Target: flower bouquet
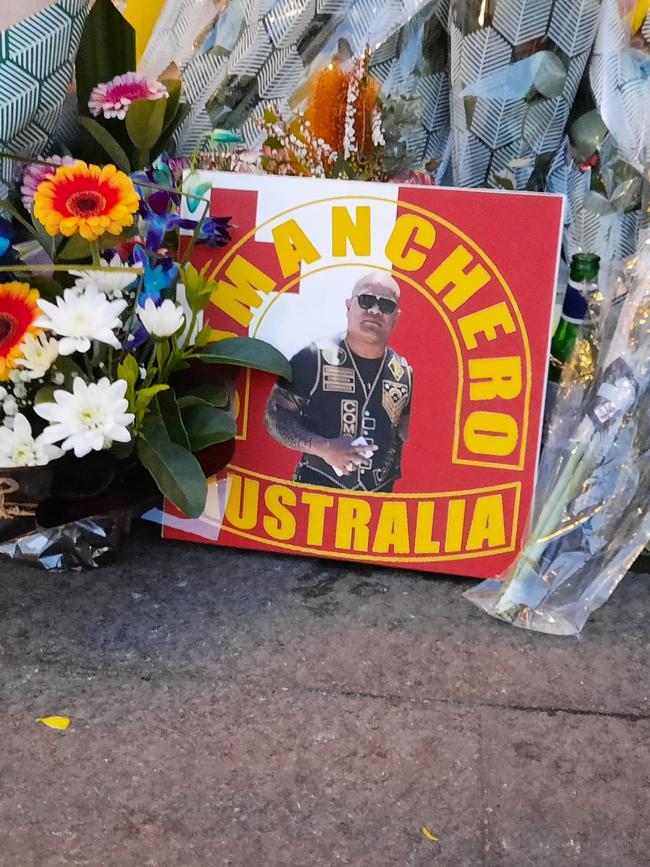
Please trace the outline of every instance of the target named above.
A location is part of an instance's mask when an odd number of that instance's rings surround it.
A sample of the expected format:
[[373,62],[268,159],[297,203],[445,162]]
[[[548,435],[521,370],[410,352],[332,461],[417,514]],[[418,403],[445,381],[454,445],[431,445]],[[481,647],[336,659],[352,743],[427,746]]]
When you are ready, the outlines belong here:
[[497,617],[519,626],[555,634],[577,634],[591,612],[604,603],[650,539],[649,493],[650,489],[650,244],[646,242],[635,257],[628,260],[618,281],[605,296],[596,327],[596,356],[589,354],[589,363],[584,363],[583,342],[579,338],[571,363],[564,373],[548,439],[542,455],[530,529],[522,554],[501,581],[486,581],[464,594],[470,601]]
[[[205,313],[213,293],[219,291],[208,264],[199,272],[188,260],[195,245],[224,246],[230,239],[228,217],[210,219],[201,197],[187,191],[188,164],[162,150],[181,115],[180,87],[123,71],[135,59],[124,54],[125,39],[118,38],[127,26],[108,0],[97,0],[82,34],[77,84],[86,101],[77,121],[88,136],[79,142],[79,152],[100,155],[93,163],[64,152],[35,160],[12,154],[26,165],[10,199],[0,202],[7,217],[0,220],[0,553],[33,559],[48,567],[91,565],[125,533],[131,516],[161,494],[188,516],[197,517],[205,510],[208,476],[220,469],[232,455],[235,427],[233,394],[236,368],[249,366],[290,377],[287,359],[266,343],[248,337],[223,339],[207,323]],[[89,86],[83,58],[97,54],[108,77]],[[116,51],[99,52],[97,44],[105,44],[107,19]],[[191,196],[193,218],[180,218],[181,203]],[[181,253],[180,229],[189,236]]]
[[[418,182],[437,174],[442,164],[449,131],[446,21],[448,4],[442,0],[427,0],[414,4],[405,0],[375,7],[363,0],[351,0],[345,3],[274,0],[265,4],[226,3],[183,68],[192,106],[176,137],[182,152],[208,151],[202,165],[209,168],[211,155],[219,168],[247,170],[253,156],[253,168],[267,172],[378,180],[407,178],[410,171],[418,172]],[[213,129],[241,136],[244,153],[225,153],[213,137]],[[154,37],[159,51],[161,33]]]

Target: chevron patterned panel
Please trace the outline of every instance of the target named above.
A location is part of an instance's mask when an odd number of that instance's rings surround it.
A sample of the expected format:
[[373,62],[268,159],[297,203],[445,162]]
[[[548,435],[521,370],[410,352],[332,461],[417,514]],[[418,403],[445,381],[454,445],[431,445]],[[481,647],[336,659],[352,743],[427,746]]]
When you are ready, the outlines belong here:
[[[16,25],[0,33],[0,137],[6,150],[34,156],[47,150],[51,138],[55,134],[68,88],[73,76],[73,63],[86,14],[91,0],[57,0],[53,4]],[[4,160],[0,165],[0,182],[8,183],[13,170],[9,161]]]
[[493,17],[493,26],[499,32],[512,44],[516,46],[544,36],[551,11],[552,0],[497,0],[495,11]]
[[598,0],[555,0],[555,5],[553,11],[549,28],[549,35],[566,54],[571,57],[588,50],[592,44],[598,22],[599,8]]
[[470,127],[472,132],[480,139],[494,149],[504,146],[520,136],[521,126],[526,106],[524,100],[509,101],[505,100],[478,98],[476,102]]

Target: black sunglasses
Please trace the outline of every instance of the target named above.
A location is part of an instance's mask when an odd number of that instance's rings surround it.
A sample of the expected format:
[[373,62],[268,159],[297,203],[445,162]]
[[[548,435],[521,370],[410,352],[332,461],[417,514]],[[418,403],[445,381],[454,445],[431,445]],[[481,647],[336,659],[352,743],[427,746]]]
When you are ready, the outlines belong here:
[[394,313],[397,307],[397,303],[392,299],[381,297],[368,293],[362,293],[356,296],[361,309],[366,310],[370,310],[377,306],[382,314],[390,314]]

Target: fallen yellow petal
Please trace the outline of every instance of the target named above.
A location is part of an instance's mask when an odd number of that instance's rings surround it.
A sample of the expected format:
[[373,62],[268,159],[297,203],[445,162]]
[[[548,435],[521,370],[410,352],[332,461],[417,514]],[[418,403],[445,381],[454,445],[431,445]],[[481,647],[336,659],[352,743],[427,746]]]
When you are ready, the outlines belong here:
[[59,716],[51,716],[53,717],[40,718],[36,721],[50,728],[63,731],[67,730],[70,724],[70,718]]
[[438,841],[439,838],[431,833],[428,828],[424,827],[423,826],[422,831],[423,835],[428,839],[432,841]]

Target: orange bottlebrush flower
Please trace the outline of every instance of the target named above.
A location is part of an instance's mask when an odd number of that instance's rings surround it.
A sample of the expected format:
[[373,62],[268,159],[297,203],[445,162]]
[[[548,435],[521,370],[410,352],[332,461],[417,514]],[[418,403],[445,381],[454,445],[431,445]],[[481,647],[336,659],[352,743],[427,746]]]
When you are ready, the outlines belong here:
[[[333,62],[312,76],[309,89],[309,98],[306,116],[312,132],[316,138],[322,139],[339,154],[343,154],[348,91],[353,71],[344,71],[338,64]],[[368,156],[372,149],[372,114],[377,102],[380,86],[377,80],[368,75],[363,75],[359,85],[359,93],[355,101],[355,134],[358,153],[362,156]]]
[[68,236],[78,233],[88,241],[94,241],[106,232],[117,235],[126,227],[134,223],[133,215],[138,209],[139,197],[130,178],[113,165],[101,167],[79,161],[71,166],[61,166],[55,174],[45,179],[39,186],[34,197],[34,214],[50,235],[62,234]]
[[8,381],[10,372],[16,365],[16,361],[22,357],[21,345],[28,334],[37,334],[40,330],[34,324],[41,312],[38,306],[39,293],[28,284],[14,281],[0,284],[0,381]]
[[310,124],[311,130],[315,138],[323,140],[338,153],[342,153],[345,126],[346,104],[349,81],[349,75],[342,70],[338,64],[332,63],[319,72],[315,73],[311,80],[308,107],[306,113],[306,118]]

